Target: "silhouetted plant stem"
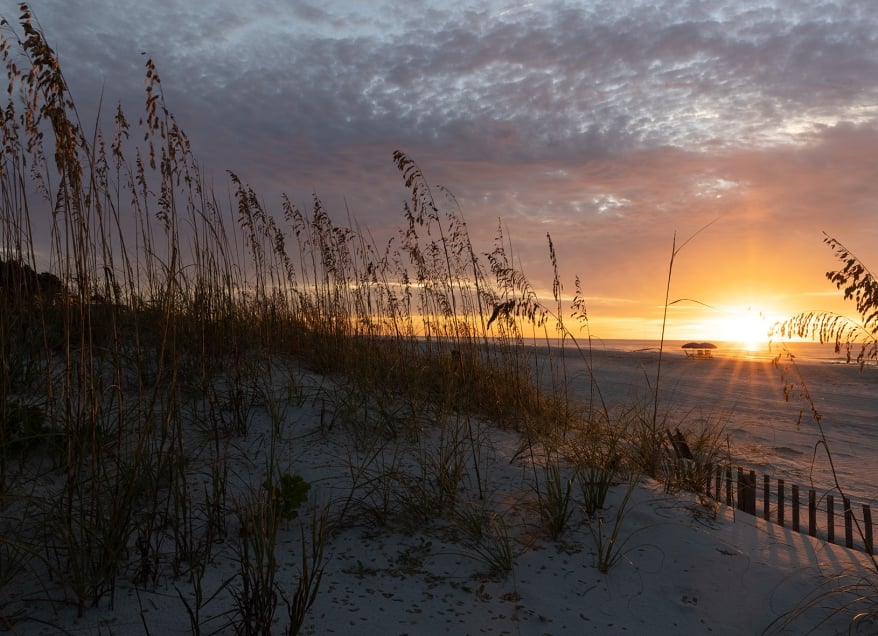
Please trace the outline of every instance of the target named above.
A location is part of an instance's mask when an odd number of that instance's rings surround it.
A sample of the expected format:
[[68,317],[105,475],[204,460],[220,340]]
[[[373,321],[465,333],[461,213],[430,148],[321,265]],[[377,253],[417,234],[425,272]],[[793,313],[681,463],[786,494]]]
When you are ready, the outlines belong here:
[[669,264],[664,307],[658,359],[654,392],[654,398],[652,422],[653,429],[657,426],[658,409],[662,360],[667,321],[668,309],[669,306],[688,299],[678,299],[672,302],[669,301],[670,295],[670,291],[673,269],[676,257],[684,247],[700,234],[719,220],[719,217],[701,227],[677,248],[676,243],[676,232],[674,233],[672,241],[672,249]]
[[664,343],[667,321],[667,316],[669,304],[670,290],[674,262],[678,251],[676,247],[676,231],[672,240],[672,249],[669,263],[665,299],[663,310],[663,316],[655,382],[654,391],[652,423],[653,431],[657,425],[659,396],[662,362]]

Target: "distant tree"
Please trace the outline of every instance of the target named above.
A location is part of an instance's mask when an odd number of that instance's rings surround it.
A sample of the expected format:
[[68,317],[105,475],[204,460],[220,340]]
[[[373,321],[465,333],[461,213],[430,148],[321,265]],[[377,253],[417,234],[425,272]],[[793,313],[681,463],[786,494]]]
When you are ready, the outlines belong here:
[[69,290],[65,284],[54,274],[43,271],[38,276],[38,293],[42,300],[51,304],[57,303],[67,298]]
[[835,238],[825,235],[824,241],[843,264],[842,270],[826,272],[826,276],[844,295],[844,299],[854,301],[859,315],[858,320],[837,313],[820,311],[801,313],[775,325],[772,330],[773,336],[809,338],[824,343],[834,343],[836,353],[845,352],[848,362],[855,360],[862,367],[868,362],[878,361],[878,281],[865,265],[849,250]]
[[14,260],[4,261],[0,260],[0,295],[10,299],[15,298],[30,297],[36,292],[37,286],[37,275],[35,271],[26,264]]
[[27,302],[37,302],[47,304],[52,304],[62,299],[67,294],[67,289],[63,282],[55,275],[49,272],[38,273],[27,264],[17,260],[0,260],[0,297],[6,301]]

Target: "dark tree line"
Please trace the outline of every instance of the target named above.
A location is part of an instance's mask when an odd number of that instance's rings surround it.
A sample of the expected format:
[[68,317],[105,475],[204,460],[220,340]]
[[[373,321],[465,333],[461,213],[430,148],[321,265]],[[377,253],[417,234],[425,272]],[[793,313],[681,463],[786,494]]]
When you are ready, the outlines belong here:
[[16,260],[0,260],[0,298],[8,302],[34,302],[46,304],[54,304],[63,299],[69,293],[66,285],[55,275],[49,272],[38,273],[27,264]]

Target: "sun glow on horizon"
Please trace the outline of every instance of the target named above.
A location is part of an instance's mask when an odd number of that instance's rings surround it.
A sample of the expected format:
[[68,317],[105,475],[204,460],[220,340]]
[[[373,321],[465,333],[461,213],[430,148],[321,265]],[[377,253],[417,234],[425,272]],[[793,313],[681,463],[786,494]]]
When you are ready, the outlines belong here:
[[715,318],[704,323],[704,332],[717,340],[734,343],[741,346],[745,351],[755,351],[766,346],[769,340],[769,331],[771,327],[778,319],[754,308],[737,306],[725,308],[722,317]]

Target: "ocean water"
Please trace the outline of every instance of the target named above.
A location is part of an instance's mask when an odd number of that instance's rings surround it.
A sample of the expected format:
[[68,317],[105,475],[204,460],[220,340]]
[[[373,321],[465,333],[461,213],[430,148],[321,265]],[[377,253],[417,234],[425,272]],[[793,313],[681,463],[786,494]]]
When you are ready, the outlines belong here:
[[[751,350],[720,343],[710,359],[686,358],[680,342],[665,342],[658,386],[658,411],[671,424],[695,431],[703,426],[722,426],[734,461],[739,465],[773,477],[827,494],[833,489],[836,477],[847,495],[856,502],[878,505],[878,367],[845,363],[845,354],[836,354],[832,345],[797,343],[786,346],[795,356],[793,365],[784,353],[780,346]],[[579,353],[565,350],[565,367],[570,389],[578,398],[587,399],[590,387],[588,366],[592,367],[596,383],[608,405],[652,404],[659,368],[658,341],[592,341],[588,364]]]
[[[748,346],[732,342],[713,341],[717,348],[712,351],[712,357],[725,358],[737,358],[761,360],[770,360],[787,351],[804,360],[819,362],[841,363],[845,361],[845,352],[835,353],[833,344],[824,344],[811,342],[767,343],[757,346]],[[622,351],[627,352],[650,351],[657,352],[662,343],[657,340],[607,339],[596,339],[591,342],[592,349],[607,351]],[[664,345],[664,352],[669,354],[684,353],[683,345],[689,341],[677,340],[665,340]],[[579,342],[580,347],[589,344],[585,342]],[[569,342],[564,344],[569,347],[574,346]]]

